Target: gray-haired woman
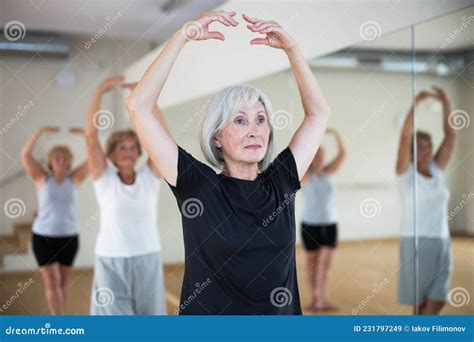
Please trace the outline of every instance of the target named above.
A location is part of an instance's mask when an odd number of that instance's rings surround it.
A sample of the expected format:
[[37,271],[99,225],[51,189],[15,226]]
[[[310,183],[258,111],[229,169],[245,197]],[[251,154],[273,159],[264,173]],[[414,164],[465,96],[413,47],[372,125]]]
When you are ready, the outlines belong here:
[[241,85],[226,88],[215,97],[203,119],[201,127],[201,148],[208,162],[223,171],[219,175],[210,167],[198,161],[177,144],[158,120],[153,116],[152,109],[160,94],[179,52],[189,40],[225,39],[220,32],[209,32],[209,24],[219,22],[226,26],[236,27],[235,12],[220,11],[202,14],[196,21],[202,29],[197,36],[190,37],[178,31],[171,38],[126,101],[126,105],[138,134],[145,148],[176,197],[182,216],[185,250],[185,270],[179,310],[181,314],[301,314],[295,263],[295,232],[294,199],[295,193],[319,146],[327,125],[330,109],[315,78],[295,42],[276,22],[259,20],[242,15],[250,31],[267,35],[252,40],[250,44],[261,44],[282,50],[287,54],[298,85],[305,114],[304,119],[288,146],[272,161],[273,138],[271,121],[272,111],[269,99],[258,89]]

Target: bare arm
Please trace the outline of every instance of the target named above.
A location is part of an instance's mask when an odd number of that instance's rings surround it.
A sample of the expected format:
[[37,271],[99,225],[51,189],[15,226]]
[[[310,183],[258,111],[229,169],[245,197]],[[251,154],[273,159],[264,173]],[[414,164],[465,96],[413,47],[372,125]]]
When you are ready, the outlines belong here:
[[177,181],[178,148],[176,143],[165,127],[153,113],[153,109],[175,62],[184,45],[190,40],[225,39],[220,32],[209,32],[208,27],[210,23],[218,21],[227,26],[235,26],[236,24],[232,17],[235,13],[221,11],[206,13],[195,20],[201,25],[198,35],[194,37],[183,36],[183,30],[178,31],[172,36],[158,56],[148,68],[140,81],[125,101],[125,105],[129,113],[131,120],[144,147],[162,177],[170,184],[175,186]]
[[26,142],[21,151],[21,161],[24,168],[26,172],[32,179],[37,187],[40,187],[44,182],[47,176],[47,172],[41,165],[33,156],[33,151],[39,139],[44,133],[51,132],[58,132],[60,128],[51,126],[43,127],[37,129],[27,142]]
[[283,50],[287,55],[298,86],[299,91],[305,116],[302,123],[292,138],[289,145],[295,159],[298,171],[298,177],[301,180],[305,174],[319,147],[326,128],[330,113],[330,109],[318,83],[304,57],[293,39],[274,21],[264,21],[243,15],[243,18],[249,23],[248,27],[252,32],[256,32],[267,35],[265,38],[257,38],[252,40],[250,44],[261,44]]
[[107,78],[99,85],[94,93],[88,112],[85,128],[85,136],[88,166],[90,174],[93,180],[97,179],[107,170],[107,158],[100,144],[99,136],[98,132],[96,112],[97,114],[101,108],[102,95],[113,89],[114,86],[123,80],[123,76],[117,76],[115,77]]
[[405,120],[400,136],[400,140],[398,149],[398,153],[396,165],[396,174],[399,175],[403,174],[406,171],[410,164],[410,160],[412,152],[411,150],[412,148],[411,144],[413,139],[413,118],[415,107],[422,101],[435,95],[427,91],[421,91],[416,97],[415,101],[411,106]]
[[[87,161],[84,162],[72,171],[71,177],[74,184],[78,187],[79,187],[88,175],[89,174],[88,163]],[[81,128],[70,128],[69,131],[70,133],[83,135],[85,131]]]
[[338,171],[342,163],[345,159],[346,155],[346,150],[343,143],[341,136],[337,130],[327,128],[327,133],[333,134],[336,140],[336,142],[338,146],[338,151],[339,149],[337,156],[325,167],[325,171],[330,174],[333,174]]
[[440,169],[445,169],[452,155],[454,149],[455,141],[455,132],[449,123],[449,116],[451,112],[451,106],[448,98],[446,93],[441,88],[433,87],[436,95],[441,102],[443,107],[443,123],[444,137],[435,155],[434,159]]

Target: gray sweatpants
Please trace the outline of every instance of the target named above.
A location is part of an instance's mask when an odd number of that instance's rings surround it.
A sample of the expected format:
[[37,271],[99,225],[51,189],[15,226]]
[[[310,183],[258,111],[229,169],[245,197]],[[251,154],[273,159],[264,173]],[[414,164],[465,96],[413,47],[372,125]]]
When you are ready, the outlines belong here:
[[160,252],[132,257],[110,257],[96,256],[91,296],[91,306],[90,313],[93,315],[167,315],[166,306],[162,260]]

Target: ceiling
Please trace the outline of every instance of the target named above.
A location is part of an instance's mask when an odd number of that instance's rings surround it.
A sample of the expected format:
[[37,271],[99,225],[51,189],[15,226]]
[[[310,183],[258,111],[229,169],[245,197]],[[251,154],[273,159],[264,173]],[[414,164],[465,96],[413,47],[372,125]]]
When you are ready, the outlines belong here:
[[106,34],[114,38],[142,39],[159,43],[164,41],[187,21],[197,17],[201,12],[210,10],[222,4],[224,0],[191,1],[187,0],[56,0],[0,0],[0,27],[13,20],[19,21],[25,25],[27,31],[44,31],[64,33],[75,35],[95,35],[101,30],[107,29]]

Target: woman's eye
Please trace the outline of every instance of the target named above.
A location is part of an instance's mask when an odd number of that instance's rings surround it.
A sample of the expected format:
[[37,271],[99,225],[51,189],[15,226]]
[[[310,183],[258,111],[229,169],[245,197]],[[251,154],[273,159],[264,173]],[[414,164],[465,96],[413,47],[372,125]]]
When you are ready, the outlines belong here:
[[238,125],[243,124],[245,123],[244,119],[240,118],[238,118],[234,120],[235,125],[236,124],[240,124]]
[[259,117],[257,120],[257,121],[259,124],[264,123],[265,123],[266,119],[265,117]]

